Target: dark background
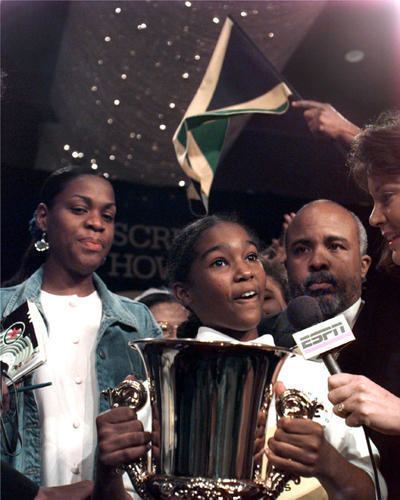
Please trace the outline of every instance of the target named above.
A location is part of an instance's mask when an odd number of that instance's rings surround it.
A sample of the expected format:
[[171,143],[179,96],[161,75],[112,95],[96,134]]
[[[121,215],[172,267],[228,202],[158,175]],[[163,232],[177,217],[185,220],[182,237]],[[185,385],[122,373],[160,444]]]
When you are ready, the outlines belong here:
[[[375,118],[381,111],[399,106],[400,5],[396,1],[310,2],[175,1],[125,2],[1,1],[1,47],[3,79],[1,129],[2,151],[2,279],[7,279],[15,272],[29,239],[27,224],[38,201],[38,190],[47,173],[69,163],[95,163],[109,172],[119,194],[119,221],[127,227],[150,226],[149,235],[167,231],[171,239],[174,230],[192,219],[184,191],[177,183],[185,179],[174,154],[171,138],[202,79],[226,15],[232,15],[264,54],[303,97],[329,102],[352,121],[361,125]],[[272,137],[260,117],[252,120],[248,134],[229,151],[215,181],[210,203],[211,211],[233,209],[267,241],[279,235],[283,213],[299,208],[305,201],[324,196],[343,202],[367,223],[368,199],[353,187],[344,167],[344,155],[317,142],[310,151],[314,161],[302,160],[291,175],[279,166],[280,156],[267,146]],[[118,276],[110,276],[110,261],[101,272],[113,290],[140,289],[161,283],[164,249],[162,244],[143,240],[137,249],[130,244],[115,246],[111,252],[137,257],[136,273],[121,271]],[[289,137],[282,150],[292,152],[303,146]],[[345,55],[354,50],[363,52],[360,62],[348,62]],[[374,243],[380,238],[370,231]]]

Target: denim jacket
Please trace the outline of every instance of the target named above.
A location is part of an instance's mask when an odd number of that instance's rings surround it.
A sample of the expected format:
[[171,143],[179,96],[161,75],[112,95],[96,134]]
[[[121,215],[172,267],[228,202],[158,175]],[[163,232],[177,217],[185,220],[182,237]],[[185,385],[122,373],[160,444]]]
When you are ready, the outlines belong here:
[[[109,387],[113,387],[119,383],[129,374],[133,374],[140,378],[144,378],[144,370],[142,362],[138,354],[127,346],[128,342],[140,338],[156,337],[160,335],[160,331],[149,311],[145,305],[115,294],[109,291],[103,281],[95,274],[93,278],[96,289],[102,302],[102,316],[100,328],[97,334],[97,342],[95,359],[98,387],[100,392]],[[40,485],[41,475],[41,438],[38,408],[32,391],[27,391],[20,395],[18,406],[19,431],[22,439],[22,448],[20,453],[15,457],[4,456],[4,448],[2,443],[2,459],[8,462],[36,483]],[[33,301],[46,320],[40,300],[40,294],[43,275],[43,271],[40,267],[30,278],[21,284],[13,287],[1,289],[1,318],[5,317],[27,300]],[[12,410],[3,416],[8,436],[13,444],[17,440],[15,417]],[[100,396],[99,407],[99,412],[105,411],[108,407],[107,402]],[[31,377],[26,377],[24,384],[29,384]]]

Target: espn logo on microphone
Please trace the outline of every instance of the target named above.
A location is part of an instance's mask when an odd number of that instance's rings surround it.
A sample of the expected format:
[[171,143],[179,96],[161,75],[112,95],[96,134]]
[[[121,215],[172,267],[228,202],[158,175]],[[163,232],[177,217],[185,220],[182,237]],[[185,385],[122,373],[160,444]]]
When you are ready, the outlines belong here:
[[355,339],[351,329],[343,314],[317,324],[293,334],[293,337],[298,347],[305,359],[312,359],[343,345]]

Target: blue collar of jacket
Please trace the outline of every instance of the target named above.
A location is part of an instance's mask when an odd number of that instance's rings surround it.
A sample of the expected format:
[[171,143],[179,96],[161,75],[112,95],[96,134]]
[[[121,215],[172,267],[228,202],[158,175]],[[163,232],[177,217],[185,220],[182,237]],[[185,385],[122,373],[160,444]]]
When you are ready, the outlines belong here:
[[[101,299],[103,311],[102,316],[102,320],[109,325],[115,322],[124,324],[138,330],[138,325],[135,317],[129,310],[125,309],[121,303],[121,297],[109,291],[105,284],[98,275],[94,273],[93,278],[94,285]],[[43,315],[44,315],[40,300],[40,295],[43,278],[43,268],[41,267],[34,273],[23,283],[7,289],[2,290],[12,296],[9,301],[5,306],[3,313],[3,317],[7,316],[24,302],[28,300],[34,303]],[[7,298],[2,298],[6,302]]]

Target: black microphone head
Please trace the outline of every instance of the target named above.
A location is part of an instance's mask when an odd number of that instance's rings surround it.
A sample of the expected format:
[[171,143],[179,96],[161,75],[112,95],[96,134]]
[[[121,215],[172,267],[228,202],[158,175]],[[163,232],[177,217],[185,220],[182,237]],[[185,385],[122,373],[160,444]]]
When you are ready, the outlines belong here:
[[289,302],[287,309],[287,315],[290,322],[297,330],[302,330],[322,322],[324,319],[318,302],[313,298],[309,296],[299,296]]
[[9,369],[9,365],[6,363],[2,361],[0,361],[0,368],[2,376],[4,373],[6,376]]

